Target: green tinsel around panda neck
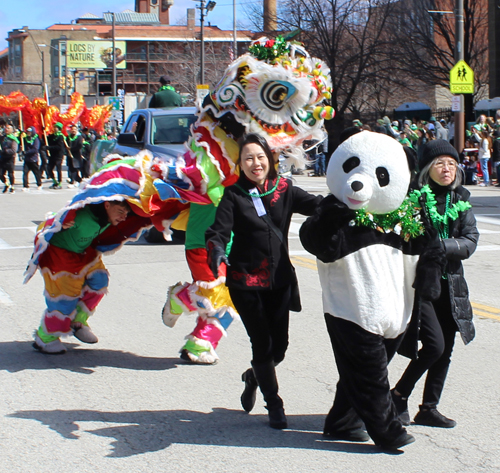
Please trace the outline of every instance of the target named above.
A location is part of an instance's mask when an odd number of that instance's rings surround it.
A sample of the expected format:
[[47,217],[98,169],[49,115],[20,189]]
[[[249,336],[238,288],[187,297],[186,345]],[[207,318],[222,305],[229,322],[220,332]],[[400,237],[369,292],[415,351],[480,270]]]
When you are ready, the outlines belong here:
[[412,193],[406,197],[399,208],[387,214],[373,214],[363,209],[356,210],[356,216],[350,223],[351,226],[365,226],[374,229],[383,233],[388,233],[393,232],[400,236],[407,242],[412,238],[416,238],[424,233],[424,226],[421,220],[420,213],[421,209],[417,195]]
[[274,39],[270,39],[266,41],[264,45],[259,44],[255,44],[249,47],[249,52],[255,57],[260,60],[271,62],[282,56],[287,55],[290,51],[289,45],[286,40],[282,36],[278,36]]

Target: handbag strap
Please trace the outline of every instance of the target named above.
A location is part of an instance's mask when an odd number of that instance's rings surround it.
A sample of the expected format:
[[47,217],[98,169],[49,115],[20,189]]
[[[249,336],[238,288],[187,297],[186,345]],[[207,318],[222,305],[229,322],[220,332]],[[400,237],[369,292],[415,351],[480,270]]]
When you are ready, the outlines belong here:
[[282,233],[279,228],[275,225],[267,213],[261,217],[268,225],[274,232],[282,244],[285,245],[284,238]]

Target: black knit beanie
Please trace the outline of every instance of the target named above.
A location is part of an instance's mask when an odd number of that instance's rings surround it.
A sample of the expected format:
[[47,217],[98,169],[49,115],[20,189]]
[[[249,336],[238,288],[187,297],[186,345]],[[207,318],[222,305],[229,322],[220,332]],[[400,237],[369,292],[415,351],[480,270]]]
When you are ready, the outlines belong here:
[[459,163],[459,156],[456,150],[448,141],[440,139],[428,141],[424,146],[423,151],[419,164],[420,169],[422,169],[436,158],[445,155],[450,156],[454,159]]

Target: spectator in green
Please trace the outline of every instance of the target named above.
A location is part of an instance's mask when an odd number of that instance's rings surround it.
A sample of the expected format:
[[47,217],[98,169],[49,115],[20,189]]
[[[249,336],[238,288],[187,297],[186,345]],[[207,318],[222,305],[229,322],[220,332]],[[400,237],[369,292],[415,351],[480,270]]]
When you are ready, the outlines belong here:
[[170,85],[171,81],[170,76],[162,76],[160,79],[160,83],[161,85],[158,91],[152,97],[149,104],[149,108],[163,108],[178,107],[182,106],[182,99],[180,95],[176,92],[174,87]]

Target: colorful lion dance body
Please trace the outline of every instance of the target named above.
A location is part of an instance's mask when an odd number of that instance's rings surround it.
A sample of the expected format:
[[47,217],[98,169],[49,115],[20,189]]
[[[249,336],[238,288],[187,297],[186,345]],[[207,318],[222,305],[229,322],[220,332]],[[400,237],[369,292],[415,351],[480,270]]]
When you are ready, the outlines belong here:
[[[186,256],[193,278],[193,283],[178,283],[169,288],[167,300],[163,310],[163,322],[171,328],[182,314],[198,314],[197,324],[181,351],[181,358],[198,363],[215,363],[218,358],[215,349],[230,324],[237,316],[225,284],[225,277],[214,278],[208,266],[204,233],[214,220],[216,208],[227,186],[234,184],[238,178],[237,160],[239,151],[237,140],[245,133],[253,132],[263,136],[276,154],[284,156],[291,165],[302,163],[304,154],[302,143],[306,140],[323,141],[326,135],[323,127],[324,119],[332,119],[334,112],[332,108],[323,104],[331,95],[331,83],[328,67],[319,59],[311,58],[300,44],[287,42],[279,36],[275,41],[263,38],[252,43],[248,52],[231,63],[217,87],[206,97],[199,111],[199,118],[192,128],[191,136],[186,144],[188,151],[176,161],[176,175],[189,186],[189,192],[197,195],[196,199],[185,197],[190,203],[172,223],[172,227],[186,231]],[[163,180],[154,181],[160,195],[166,197],[179,191],[178,183],[168,178],[168,169],[163,165]]]

